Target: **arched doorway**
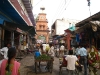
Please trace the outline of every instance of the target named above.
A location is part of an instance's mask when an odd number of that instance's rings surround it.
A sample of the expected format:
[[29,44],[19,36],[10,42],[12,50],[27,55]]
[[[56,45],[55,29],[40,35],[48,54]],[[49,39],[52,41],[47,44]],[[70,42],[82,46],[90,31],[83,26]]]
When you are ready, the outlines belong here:
[[43,35],[39,35],[37,40],[39,44],[40,43],[46,43],[46,37]]

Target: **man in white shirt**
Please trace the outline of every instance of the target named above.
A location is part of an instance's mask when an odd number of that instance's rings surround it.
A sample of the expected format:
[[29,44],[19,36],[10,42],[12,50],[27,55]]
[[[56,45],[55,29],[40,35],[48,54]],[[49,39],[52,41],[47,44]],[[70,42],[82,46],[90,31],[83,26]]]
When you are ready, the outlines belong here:
[[43,51],[46,52],[46,44],[42,44],[43,48]]
[[75,64],[77,60],[78,62],[78,58],[74,55],[73,54],[73,50],[69,50],[69,55],[66,56],[65,59],[67,62],[68,75],[74,75],[75,71]]
[[63,57],[64,55],[64,49],[65,49],[64,45],[61,45],[60,48],[60,57]]
[[0,53],[4,56],[4,59],[8,59],[7,55],[9,47],[12,45],[8,44],[7,43],[7,47],[2,47],[4,48],[0,49]]
[[59,45],[57,45],[56,52],[56,56],[59,57]]
[[4,59],[8,59],[7,55],[8,49],[7,47],[2,47],[4,48],[0,49],[0,53],[4,56]]
[[54,58],[55,54],[53,48],[52,50],[52,46],[48,52],[49,55]]
[[48,53],[52,58],[54,58],[55,54],[53,45],[51,43],[50,46],[50,51],[49,49]]
[[9,47],[11,47],[11,43],[10,45],[8,42],[7,47],[4,47],[1,49],[0,50],[1,55],[5,56],[3,57],[5,58],[1,60],[0,61],[0,67],[2,62],[4,59],[9,59],[8,58],[7,56]]

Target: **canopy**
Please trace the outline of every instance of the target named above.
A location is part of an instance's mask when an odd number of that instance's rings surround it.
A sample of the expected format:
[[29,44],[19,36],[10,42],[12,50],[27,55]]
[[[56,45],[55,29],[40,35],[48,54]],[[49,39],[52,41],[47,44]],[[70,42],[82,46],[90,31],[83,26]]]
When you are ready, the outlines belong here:
[[18,28],[26,32],[27,32],[33,36],[37,33],[36,32],[34,26],[32,26],[22,25],[10,22],[4,22],[8,25],[10,25]]
[[[27,23],[23,20],[22,16],[19,15],[19,14],[15,9],[9,2],[9,0],[1,0],[0,3],[0,24],[3,24],[3,21],[13,22],[19,24],[23,25],[27,25]],[[21,10],[20,9],[20,11],[21,11]],[[1,21],[2,21],[2,22],[1,23]]]

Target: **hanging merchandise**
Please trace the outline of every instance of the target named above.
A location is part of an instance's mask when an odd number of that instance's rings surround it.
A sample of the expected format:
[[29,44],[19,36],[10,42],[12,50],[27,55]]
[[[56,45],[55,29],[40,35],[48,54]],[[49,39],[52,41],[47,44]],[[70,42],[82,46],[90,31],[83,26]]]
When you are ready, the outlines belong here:
[[95,33],[97,30],[97,25],[92,25],[92,29]]
[[90,5],[90,0],[87,0],[88,4],[89,7]]
[[80,37],[79,39],[80,36],[77,32],[76,37],[76,42],[80,43],[78,42],[80,42]]

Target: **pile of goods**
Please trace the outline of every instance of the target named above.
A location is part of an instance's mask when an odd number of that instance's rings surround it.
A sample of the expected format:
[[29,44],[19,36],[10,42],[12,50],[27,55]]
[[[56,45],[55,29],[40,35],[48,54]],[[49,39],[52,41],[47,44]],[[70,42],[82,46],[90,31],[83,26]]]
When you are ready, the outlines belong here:
[[39,57],[36,57],[36,60],[50,60],[51,58],[51,57],[45,54],[42,54],[44,55],[40,55]]

